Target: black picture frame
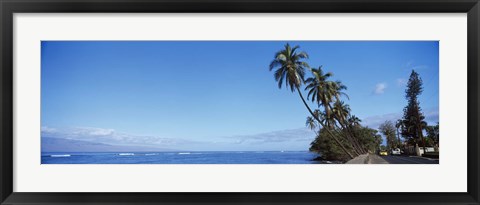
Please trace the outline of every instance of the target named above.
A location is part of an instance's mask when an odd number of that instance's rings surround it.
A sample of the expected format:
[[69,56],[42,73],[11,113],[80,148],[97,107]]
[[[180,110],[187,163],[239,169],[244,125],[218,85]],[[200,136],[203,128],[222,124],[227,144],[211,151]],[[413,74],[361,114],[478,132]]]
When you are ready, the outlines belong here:
[[[0,154],[0,196],[1,204],[178,204],[316,204],[375,204],[479,204],[479,138],[478,120],[479,116],[478,101],[480,89],[479,78],[479,20],[480,6],[478,0],[337,0],[190,0],[54,0],[0,0],[1,18],[1,53],[0,57],[1,65],[1,82],[0,97],[1,101]],[[217,13],[221,12],[252,13],[262,12],[269,13],[305,13],[318,12],[341,13],[414,13],[418,12],[433,13],[467,13],[468,23],[468,155],[468,188],[466,193],[23,193],[13,192],[13,110],[14,104],[13,97],[13,13],[35,13],[73,13],[152,12],[181,13],[195,12],[210,12]]]

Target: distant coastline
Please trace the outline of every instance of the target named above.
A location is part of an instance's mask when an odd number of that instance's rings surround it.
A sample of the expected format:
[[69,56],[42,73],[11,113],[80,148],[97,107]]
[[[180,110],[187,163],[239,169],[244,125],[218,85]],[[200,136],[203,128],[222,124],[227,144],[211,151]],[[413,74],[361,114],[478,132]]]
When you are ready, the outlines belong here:
[[49,137],[41,137],[41,143],[42,153],[45,152],[158,152],[179,151],[183,151],[181,150],[155,147],[143,146],[133,145],[135,146],[115,145],[111,145],[109,144],[92,142],[77,140]]

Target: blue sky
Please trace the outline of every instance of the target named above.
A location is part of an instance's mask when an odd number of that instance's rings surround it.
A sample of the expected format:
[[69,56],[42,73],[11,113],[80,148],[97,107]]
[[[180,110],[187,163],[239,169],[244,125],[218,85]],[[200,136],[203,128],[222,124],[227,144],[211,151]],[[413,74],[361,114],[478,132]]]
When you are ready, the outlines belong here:
[[[279,89],[268,67],[276,51],[283,48],[286,41],[85,41],[43,41],[42,46],[42,60],[41,109],[42,136],[50,136],[120,145],[148,145],[186,150],[307,150],[314,133],[305,129],[305,119],[308,113],[297,94],[283,88]],[[314,68],[322,65],[323,69],[334,74],[333,79],[342,81],[348,88],[350,100],[346,100],[355,115],[364,120],[363,124],[375,128],[386,119],[399,119],[406,103],[405,86],[412,68],[418,72],[424,83],[424,91],[420,98],[421,105],[430,123],[438,122],[438,62],[438,41],[394,41],[390,42],[374,41],[288,41],[293,45],[298,45],[311,56],[308,63]]]

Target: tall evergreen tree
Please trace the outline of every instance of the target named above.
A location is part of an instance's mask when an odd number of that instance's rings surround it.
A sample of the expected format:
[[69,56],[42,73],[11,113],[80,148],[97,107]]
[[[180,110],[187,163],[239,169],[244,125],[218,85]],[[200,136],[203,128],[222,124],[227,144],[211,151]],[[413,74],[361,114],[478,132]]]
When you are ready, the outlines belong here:
[[404,109],[403,122],[402,131],[402,135],[409,141],[413,141],[416,147],[421,141],[425,153],[425,140],[423,136],[423,129],[425,129],[426,124],[424,120],[425,118],[421,110],[419,101],[418,96],[422,93],[423,89],[422,84],[422,80],[416,71],[412,70],[407,86],[406,93],[406,98],[408,102],[407,106]]

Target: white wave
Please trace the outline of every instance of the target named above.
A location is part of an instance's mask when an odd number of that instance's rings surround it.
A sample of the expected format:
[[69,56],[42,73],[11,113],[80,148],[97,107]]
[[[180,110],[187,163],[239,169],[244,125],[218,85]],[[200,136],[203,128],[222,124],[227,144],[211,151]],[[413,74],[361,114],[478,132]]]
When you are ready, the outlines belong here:
[[63,154],[59,155],[50,155],[50,157],[69,157],[72,155],[66,154]]
[[136,154],[132,153],[120,153],[117,155],[122,156],[132,156]]
[[189,152],[181,152],[177,154],[181,155],[188,155],[192,153]]
[[146,153],[148,154],[144,154],[147,156],[158,155],[157,153]]

